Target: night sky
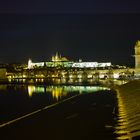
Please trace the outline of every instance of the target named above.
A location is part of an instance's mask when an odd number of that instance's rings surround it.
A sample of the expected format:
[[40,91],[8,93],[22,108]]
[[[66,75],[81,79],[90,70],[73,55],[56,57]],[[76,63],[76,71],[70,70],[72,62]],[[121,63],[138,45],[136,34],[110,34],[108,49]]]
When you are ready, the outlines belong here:
[[134,64],[134,59],[132,56],[134,52],[134,47],[135,43],[140,37],[140,10],[139,6],[140,4],[139,0],[71,0],[23,0],[1,0],[0,3],[0,63],[11,63],[15,62],[27,63],[28,58],[32,58],[34,62],[39,61],[48,61],[53,54],[57,51],[64,56],[71,60],[78,60],[80,57],[84,61],[91,61],[104,62],[108,61],[117,64],[122,64],[130,66]]

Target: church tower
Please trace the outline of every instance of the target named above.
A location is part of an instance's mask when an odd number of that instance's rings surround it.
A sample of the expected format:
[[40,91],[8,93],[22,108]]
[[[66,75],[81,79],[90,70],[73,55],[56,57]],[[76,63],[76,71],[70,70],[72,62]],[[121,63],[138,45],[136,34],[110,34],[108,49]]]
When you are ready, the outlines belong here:
[[135,68],[136,70],[140,69],[140,41],[139,39],[136,43],[135,48]]

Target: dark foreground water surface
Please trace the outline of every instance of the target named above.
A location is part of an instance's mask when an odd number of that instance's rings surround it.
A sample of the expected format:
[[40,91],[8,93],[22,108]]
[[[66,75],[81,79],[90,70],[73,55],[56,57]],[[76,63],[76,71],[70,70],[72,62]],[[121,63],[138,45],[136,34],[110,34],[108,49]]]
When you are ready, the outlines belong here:
[[12,139],[10,138],[19,139],[36,139],[47,139],[51,140],[58,139],[94,139],[106,139],[111,140],[116,138],[114,133],[115,129],[115,119],[116,95],[109,88],[98,86],[58,86],[36,85],[0,85],[0,124],[2,132],[1,137],[4,137],[4,139]]
[[1,123],[15,118],[20,116],[31,112],[46,106],[48,106],[55,103],[66,99],[79,94],[92,93],[102,90],[108,90],[108,88],[95,86],[91,87],[93,86],[44,86],[24,85],[1,85],[0,88],[0,107],[1,117],[0,121]]

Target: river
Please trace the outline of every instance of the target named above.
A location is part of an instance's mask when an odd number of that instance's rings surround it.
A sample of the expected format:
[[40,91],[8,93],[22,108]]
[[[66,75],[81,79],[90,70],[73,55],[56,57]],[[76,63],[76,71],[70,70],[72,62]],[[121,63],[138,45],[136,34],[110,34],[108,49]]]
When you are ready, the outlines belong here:
[[[21,139],[22,132],[25,131],[25,136],[35,138],[45,137],[52,140],[57,139],[71,139],[75,138],[80,139],[106,139],[111,140],[116,138],[114,133],[115,129],[115,114],[114,110],[116,105],[116,96],[113,91],[106,87],[98,86],[89,86],[55,85],[0,85],[0,113],[1,115],[0,120],[0,124],[4,137],[7,135],[7,139],[11,138],[11,136],[14,138]],[[44,129],[50,133],[46,136],[44,132]],[[59,131],[65,131],[62,136]],[[71,134],[67,133],[71,130]],[[32,122],[32,125],[28,125]],[[24,135],[22,139],[25,139]],[[59,135],[56,137],[54,136]]]

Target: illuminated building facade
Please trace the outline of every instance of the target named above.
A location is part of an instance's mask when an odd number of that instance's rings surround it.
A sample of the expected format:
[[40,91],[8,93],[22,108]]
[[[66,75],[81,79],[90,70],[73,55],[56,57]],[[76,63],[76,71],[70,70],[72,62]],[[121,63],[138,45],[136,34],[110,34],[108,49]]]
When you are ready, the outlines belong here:
[[111,63],[109,62],[105,63],[91,62],[83,62],[80,60],[79,62],[67,61],[69,60],[65,57],[61,57],[61,55],[57,55],[59,54],[57,52],[55,56],[52,56],[52,61],[48,62],[45,62],[33,63],[31,59],[29,59],[28,64],[28,69],[30,69],[38,67],[57,67],[72,68],[99,68],[110,67],[111,65]]
[[28,69],[31,69],[37,67],[43,67],[45,65],[44,62],[35,63],[34,64],[30,58],[28,61]]
[[58,51],[55,56],[52,56],[52,62],[62,62],[67,61],[69,60],[65,57],[60,57],[62,56],[58,54]]
[[[137,41],[136,45],[135,46],[135,68],[131,68],[124,66],[116,65],[112,65],[111,62],[102,63],[94,62],[84,62],[80,59],[78,62],[70,61],[65,57],[63,57],[57,53],[53,56],[52,57],[51,61],[47,61],[34,63],[31,59],[29,59],[28,64],[29,65],[19,70],[16,69],[15,72],[7,73],[6,74],[9,81],[14,80],[18,80],[22,79],[28,82],[28,80],[32,79],[31,83],[36,82],[42,82],[47,79],[51,79],[53,83],[54,82],[59,84],[60,83],[64,83],[66,82],[71,84],[72,83],[80,82],[83,80],[90,80],[97,81],[100,79],[116,79],[131,80],[135,78],[139,78],[140,74],[140,41]],[[55,80],[55,81],[52,80],[56,79]]]

